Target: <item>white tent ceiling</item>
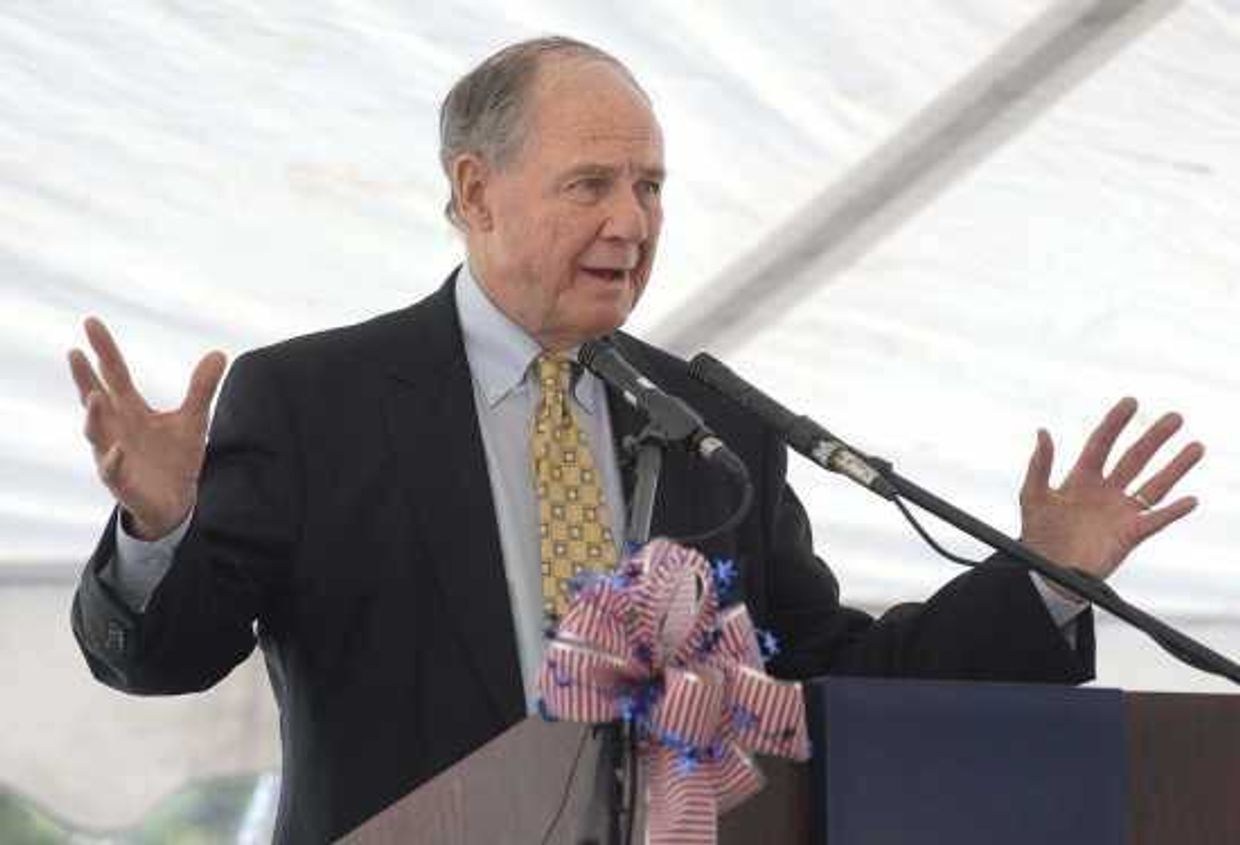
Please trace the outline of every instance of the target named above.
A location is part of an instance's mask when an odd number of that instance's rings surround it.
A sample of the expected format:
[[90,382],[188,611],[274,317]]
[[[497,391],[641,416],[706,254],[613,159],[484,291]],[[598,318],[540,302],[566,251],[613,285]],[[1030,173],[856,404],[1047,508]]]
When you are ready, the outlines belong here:
[[[88,312],[112,323],[147,391],[165,403],[177,399],[192,361],[206,348],[240,349],[404,305],[435,287],[460,253],[440,210],[444,191],[435,156],[435,106],[453,78],[501,42],[554,30],[599,42],[628,61],[653,94],[668,137],[667,222],[655,281],[631,326],[659,337],[746,250],[769,243],[824,191],[1051,5],[1033,0],[793,4],[777,12],[755,2],[547,2],[153,2],[94,4],[9,0],[0,14],[0,429],[0,574],[62,573],[87,553],[109,505],[94,481],[63,356]],[[1235,616],[1240,590],[1229,536],[1240,521],[1240,452],[1230,429],[1240,407],[1235,326],[1240,325],[1240,5],[1233,0],[1190,0],[1173,9],[991,155],[983,157],[852,265],[824,267],[819,288],[800,291],[796,305],[711,348],[773,393],[977,514],[1015,530],[1014,495],[1038,423],[1060,434],[1061,456],[1074,451],[1101,410],[1124,392],[1148,399],[1141,420],[1173,406],[1211,451],[1190,485],[1204,506],[1186,522],[1141,550],[1116,583],[1144,606],[1180,617]],[[798,466],[793,473],[849,599],[874,606],[922,594],[949,574],[884,505]]]

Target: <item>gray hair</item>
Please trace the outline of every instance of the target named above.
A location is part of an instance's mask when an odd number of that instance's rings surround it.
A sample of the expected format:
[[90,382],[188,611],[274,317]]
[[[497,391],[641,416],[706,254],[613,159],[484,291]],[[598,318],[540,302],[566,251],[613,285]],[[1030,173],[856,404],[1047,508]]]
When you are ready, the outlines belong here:
[[551,57],[605,62],[618,69],[644,97],[649,98],[626,66],[614,56],[590,44],[563,36],[546,36],[512,44],[491,55],[455,83],[440,107],[440,163],[448,179],[451,193],[445,208],[446,217],[454,226],[461,227],[452,175],[452,164],[459,155],[470,153],[477,155],[490,165],[501,168],[511,162],[526,140],[528,125],[526,112],[532,83],[544,58]]

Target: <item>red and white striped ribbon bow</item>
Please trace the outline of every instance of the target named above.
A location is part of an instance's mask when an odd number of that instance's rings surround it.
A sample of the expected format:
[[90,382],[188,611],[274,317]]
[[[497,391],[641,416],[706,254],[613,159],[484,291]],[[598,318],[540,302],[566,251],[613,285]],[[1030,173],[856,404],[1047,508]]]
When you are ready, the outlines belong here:
[[702,554],[664,539],[655,539],[617,567],[617,573],[581,588],[552,638],[537,682],[546,717],[594,723],[625,719],[633,722],[648,786],[648,824],[650,845],[712,845],[717,841],[717,817],[759,791],[764,782],[750,755],[755,752],[807,760],[810,752],[800,684],[772,679],[764,673],[754,628],[743,603],[720,612],[711,568]]

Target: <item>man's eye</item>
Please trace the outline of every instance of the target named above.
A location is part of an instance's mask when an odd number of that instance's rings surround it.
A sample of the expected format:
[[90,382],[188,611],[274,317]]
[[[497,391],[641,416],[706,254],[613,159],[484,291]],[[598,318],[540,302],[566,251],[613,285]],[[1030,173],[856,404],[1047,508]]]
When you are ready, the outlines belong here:
[[575,195],[586,196],[597,196],[603,193],[607,189],[607,184],[606,180],[600,177],[587,177],[575,180],[569,185],[569,191]]
[[642,188],[643,192],[651,196],[657,196],[661,195],[663,187],[662,182],[652,181],[647,181],[642,183]]

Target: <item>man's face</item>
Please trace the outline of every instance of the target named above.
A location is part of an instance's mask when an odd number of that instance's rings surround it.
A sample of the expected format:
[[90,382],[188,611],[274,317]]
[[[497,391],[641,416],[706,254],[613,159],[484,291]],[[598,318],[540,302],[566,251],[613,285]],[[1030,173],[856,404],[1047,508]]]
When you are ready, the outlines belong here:
[[660,191],[664,175],[661,130],[647,102],[617,69],[605,63],[551,59],[540,68],[530,97],[525,144],[503,168],[484,167],[475,215],[466,214],[472,264],[491,297],[504,312],[548,349],[565,349],[619,328],[631,311],[649,278],[662,219]]

